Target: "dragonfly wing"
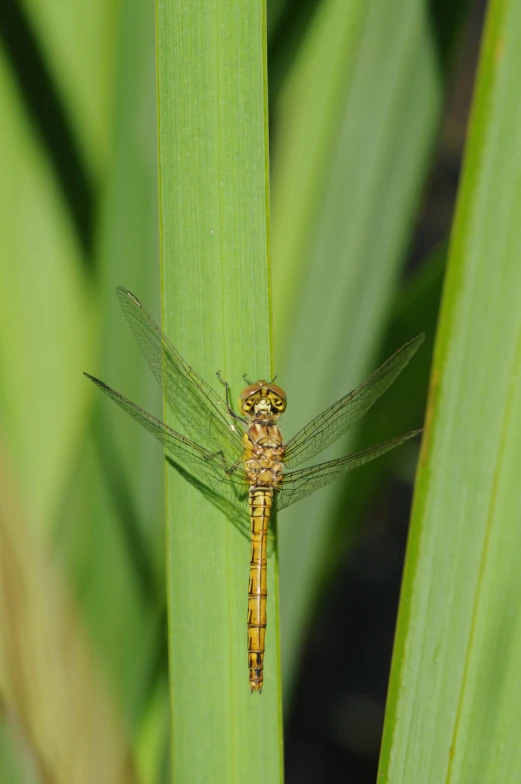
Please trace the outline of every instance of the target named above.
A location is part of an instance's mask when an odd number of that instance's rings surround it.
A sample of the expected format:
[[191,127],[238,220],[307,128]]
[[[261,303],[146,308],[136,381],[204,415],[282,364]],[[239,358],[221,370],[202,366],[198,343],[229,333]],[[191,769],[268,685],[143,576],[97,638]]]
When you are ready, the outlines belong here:
[[230,418],[225,401],[191,368],[136,297],[120,285],[117,289],[117,295],[125,316],[141,350],[159,384],[163,387],[170,409],[187,434],[192,438],[200,442],[212,452],[223,451],[233,464],[235,452],[241,449],[242,435],[236,428],[240,428],[239,422]]
[[416,430],[400,436],[393,438],[382,443],[350,455],[313,466],[289,472],[284,475],[282,486],[276,493],[274,506],[277,511],[287,507],[321,488],[350,471],[369,462],[422,433],[422,430]]
[[179,464],[169,457],[167,457],[167,462],[187,481],[193,486],[209,501],[228,518],[241,534],[250,540],[250,522],[248,504],[248,487],[245,485],[237,490],[233,487],[234,497],[238,498],[239,504],[231,503],[223,492],[221,488],[219,494],[189,473]]
[[[222,489],[217,493],[184,470],[182,466],[171,459],[166,458],[170,465],[187,481],[193,486],[224,515],[245,538],[250,542],[251,532],[251,525],[248,506],[249,487],[242,480],[240,487],[233,486],[233,494],[238,503],[232,502],[223,494]],[[267,556],[271,557],[275,548],[275,535],[273,527],[268,528]]]
[[[85,373],[88,378],[125,411],[150,432],[163,444],[176,463],[178,463],[198,480],[218,495],[225,497],[235,508],[244,513],[248,492],[245,472],[239,467],[230,473],[231,466],[222,453],[212,453],[170,428],[165,424],[142,409],[95,377]],[[241,455],[238,451],[237,458]]]
[[371,375],[366,381],[325,410],[297,433],[286,445],[284,463],[290,468],[310,459],[329,446],[352,427],[368,410],[392,383],[408,363],[423,341],[425,334],[420,334],[403,346]]

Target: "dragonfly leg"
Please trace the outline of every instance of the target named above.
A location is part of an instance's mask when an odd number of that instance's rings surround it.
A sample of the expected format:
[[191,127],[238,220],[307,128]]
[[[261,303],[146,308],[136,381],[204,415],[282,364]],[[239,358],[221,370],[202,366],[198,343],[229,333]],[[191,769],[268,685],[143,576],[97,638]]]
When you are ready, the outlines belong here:
[[233,408],[231,404],[230,387],[228,382],[223,379],[219,370],[216,374],[218,379],[225,387],[226,393],[226,405],[229,416],[238,421],[244,424],[247,424],[247,420],[236,413]]
[[[218,457],[222,459],[223,464],[223,468],[225,465],[225,456],[223,450],[219,450],[213,453],[212,453],[204,458],[209,461],[213,461],[213,460]],[[227,471],[226,467],[225,469],[224,468],[225,472]]]
[[234,413],[231,405],[230,396],[230,387],[228,382],[222,378],[219,370],[216,374],[219,381],[223,384],[225,388],[226,404],[229,415]]
[[229,415],[233,417],[236,420],[240,422],[244,425],[248,425],[248,420],[242,417],[235,412],[234,413],[233,409],[229,408],[228,411]]
[[208,458],[208,460],[213,460],[218,457],[222,460],[224,473],[228,476],[232,475],[243,461],[242,455],[239,457],[232,466],[226,468],[225,456],[222,450],[212,453]]
[[227,393],[228,395],[228,390],[229,386],[228,382],[222,378],[220,371],[217,371],[216,374],[217,377],[220,382],[226,387]]
[[225,473],[229,476],[230,476],[236,471],[239,466],[243,461],[243,459],[241,455],[231,467],[225,470]]

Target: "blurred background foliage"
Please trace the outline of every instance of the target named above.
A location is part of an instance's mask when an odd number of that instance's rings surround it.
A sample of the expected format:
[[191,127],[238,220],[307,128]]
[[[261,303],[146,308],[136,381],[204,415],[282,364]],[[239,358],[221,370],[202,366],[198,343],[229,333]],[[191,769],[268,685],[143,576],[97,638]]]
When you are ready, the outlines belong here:
[[[121,317],[113,291],[118,283],[137,293],[153,315],[160,314],[154,2],[135,0],[65,4],[50,0],[11,0],[0,9],[0,67],[2,178],[0,189],[0,462],[0,780],[6,782],[169,781],[169,727],[164,545],[163,456],[149,435],[117,415],[87,386],[82,370],[96,374],[152,412],[160,412],[160,393]],[[452,215],[485,3],[357,0],[269,0],[267,9],[272,207],[272,271],[275,368],[291,404],[283,425],[289,434],[359,381],[410,337],[425,330],[427,344],[369,418],[338,447],[345,452],[421,425]],[[291,510],[279,520],[282,661],[288,781],[375,781],[417,444],[409,446]]]

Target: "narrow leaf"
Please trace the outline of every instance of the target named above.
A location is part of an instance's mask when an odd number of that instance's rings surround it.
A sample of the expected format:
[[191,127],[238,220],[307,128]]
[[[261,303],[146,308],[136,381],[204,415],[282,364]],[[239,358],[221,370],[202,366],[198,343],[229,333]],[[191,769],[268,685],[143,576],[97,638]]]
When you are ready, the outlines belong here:
[[[252,378],[271,377],[269,318],[266,44],[265,2],[169,2],[158,0],[158,56],[163,302],[163,329],[187,362],[222,395],[224,391],[215,374],[219,369],[237,395],[245,372]],[[263,695],[249,693],[246,645],[246,625],[249,543],[197,490],[167,466],[168,529],[167,540],[173,779],[181,781],[276,782],[281,776],[281,739],[276,598],[276,557],[269,560],[267,652]]]
[[519,479],[521,432],[521,265],[519,261],[521,225],[515,213],[521,198],[521,115],[517,99],[520,64],[521,3],[516,0],[493,0],[489,8],[461,189],[449,255],[449,264],[434,358],[426,431],[420,464],[399,617],[379,777],[380,782],[444,782],[452,784],[515,784],[521,777],[521,756],[517,734],[521,719],[521,689],[519,670],[521,580],[519,566],[521,506]]

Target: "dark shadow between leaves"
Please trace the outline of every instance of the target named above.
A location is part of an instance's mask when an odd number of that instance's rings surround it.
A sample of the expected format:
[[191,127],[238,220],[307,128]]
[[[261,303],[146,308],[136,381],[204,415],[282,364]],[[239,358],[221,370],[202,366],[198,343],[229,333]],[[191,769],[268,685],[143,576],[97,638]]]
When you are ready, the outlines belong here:
[[89,174],[65,104],[58,90],[45,57],[45,53],[32,25],[32,21],[22,2],[8,0],[0,5],[0,38],[10,64],[13,78],[16,82],[26,110],[41,139],[52,166],[77,235],[85,253],[83,259],[86,264],[92,264],[93,221],[94,217],[94,187]]

